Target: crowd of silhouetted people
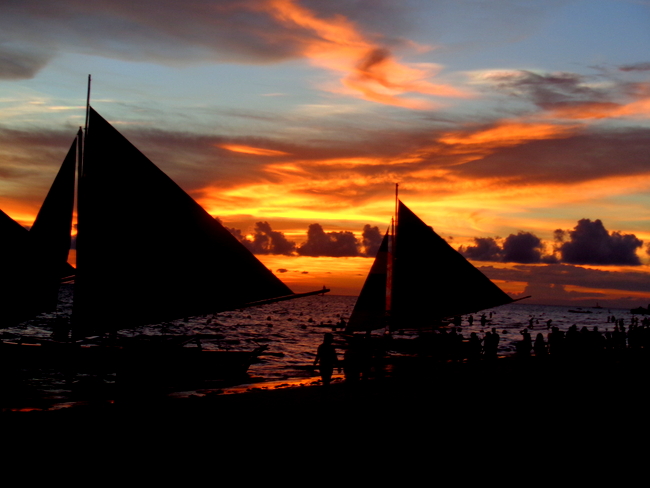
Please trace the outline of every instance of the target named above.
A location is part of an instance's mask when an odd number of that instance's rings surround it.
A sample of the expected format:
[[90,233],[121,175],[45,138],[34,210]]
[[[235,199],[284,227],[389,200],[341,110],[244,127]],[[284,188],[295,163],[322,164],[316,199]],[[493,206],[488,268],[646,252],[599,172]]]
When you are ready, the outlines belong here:
[[650,348],[650,319],[646,318],[640,321],[637,317],[633,316],[627,329],[623,319],[607,318],[609,322],[614,324],[613,330],[606,328],[603,333],[596,325],[590,330],[585,326],[579,329],[575,323],[565,332],[553,325],[545,340],[543,333],[538,333],[533,344],[527,330],[522,331],[522,340],[517,345],[517,355],[527,356],[533,352],[536,357],[551,356],[567,356],[572,357],[590,355],[599,355],[610,352],[620,351],[628,349],[637,350]]
[[[324,342],[319,348],[314,366],[319,365],[324,384],[329,384],[334,367],[344,368],[346,381],[353,382],[369,376],[372,368],[376,373],[378,364],[388,350],[424,355],[434,360],[476,363],[480,361],[493,361],[497,359],[500,337],[494,326],[481,337],[472,331],[467,339],[455,321],[449,327],[422,334],[416,339],[395,339],[388,335],[380,339],[371,339],[369,334],[348,336],[343,360],[339,362],[334,348],[332,334],[326,334]],[[598,357],[626,350],[650,350],[650,318],[632,317],[626,327],[625,320],[610,316],[606,320],[613,325],[612,331],[608,326],[602,332],[597,325],[590,330],[585,326],[579,329],[576,323],[563,332],[549,320],[545,321],[547,333],[537,332],[534,339],[528,328],[521,330],[522,339],[515,344],[517,357],[547,358],[552,357],[575,358]],[[539,319],[530,318],[529,325],[532,330]],[[480,320],[485,324],[485,314]]]

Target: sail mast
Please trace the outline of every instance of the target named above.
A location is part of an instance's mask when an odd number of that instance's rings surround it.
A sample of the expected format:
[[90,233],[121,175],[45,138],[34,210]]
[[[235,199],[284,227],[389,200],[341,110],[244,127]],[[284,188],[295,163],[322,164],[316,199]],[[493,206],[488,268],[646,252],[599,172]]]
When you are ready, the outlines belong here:
[[91,82],[91,76],[89,73],[88,77],[87,96],[86,112],[85,125],[85,132],[87,132],[88,126],[90,108],[90,104]]
[[385,306],[387,322],[386,327],[390,329],[392,322],[392,307],[393,285],[395,254],[395,241],[396,224],[395,220],[398,213],[398,183],[396,183],[395,190],[395,211],[394,216],[391,220],[391,224],[390,237],[388,245],[388,253],[386,267],[386,295]]
[[[75,291],[75,295],[77,294],[79,277],[79,265],[80,261],[79,244],[80,240],[79,236],[84,233],[80,233],[82,219],[79,217],[82,213],[80,210],[82,206],[80,196],[82,192],[82,183],[84,171],[85,143],[88,132],[90,109],[91,79],[91,74],[88,75],[86,109],[85,124],[83,130],[80,126],[77,137],[78,137],[77,180],[76,202],[77,218],[76,254]],[[83,337],[81,321],[73,301],[73,311],[71,321],[71,325],[73,338]],[[83,260],[83,251],[81,254]]]
[[[91,76],[89,73],[88,77],[87,94],[86,108],[85,125],[83,130],[82,139],[82,143],[80,144],[80,148],[82,147],[85,140],[85,136],[87,135],[88,129],[90,109],[91,80]],[[78,171],[78,181],[81,182],[81,177],[83,173],[83,152],[80,150],[79,154]],[[80,182],[77,186],[79,187]],[[81,127],[80,132],[81,134]]]

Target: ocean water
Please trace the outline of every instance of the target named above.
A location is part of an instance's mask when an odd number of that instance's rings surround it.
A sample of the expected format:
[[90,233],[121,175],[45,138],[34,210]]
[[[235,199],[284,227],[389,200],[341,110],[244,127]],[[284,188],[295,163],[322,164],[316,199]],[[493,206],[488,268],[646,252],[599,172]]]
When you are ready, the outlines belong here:
[[[343,319],[348,321],[357,297],[327,295],[309,297],[203,317],[193,317],[158,325],[120,331],[121,335],[200,334],[206,349],[251,350],[260,345],[268,346],[266,353],[249,370],[250,381],[259,382],[315,378],[311,367],[317,347],[322,341],[324,333],[329,332]],[[548,332],[547,321],[565,331],[573,324],[591,329],[596,326],[603,332],[614,327],[607,319],[612,314],[629,324],[630,310],[585,308],[589,313],[571,313],[568,307],[531,305],[520,302],[486,310],[474,315],[473,326],[468,325],[468,316],[464,316],[461,328],[466,340],[473,331],[481,337],[492,327],[496,328],[501,338],[498,353],[502,355],[514,354],[516,341],[521,340],[521,330],[528,328],[533,339],[540,332],[546,337]],[[71,309],[71,285],[62,288],[60,309],[55,313],[42,315],[18,327],[0,329],[1,337],[7,339],[18,337],[46,338],[50,336],[56,315],[69,316]],[[335,343],[342,358],[345,341],[336,335]],[[405,331],[394,336],[404,338],[415,337],[416,332]],[[481,326],[480,317],[484,313],[489,320],[485,326]],[[534,325],[529,325],[532,317]],[[379,336],[383,331],[375,331]]]

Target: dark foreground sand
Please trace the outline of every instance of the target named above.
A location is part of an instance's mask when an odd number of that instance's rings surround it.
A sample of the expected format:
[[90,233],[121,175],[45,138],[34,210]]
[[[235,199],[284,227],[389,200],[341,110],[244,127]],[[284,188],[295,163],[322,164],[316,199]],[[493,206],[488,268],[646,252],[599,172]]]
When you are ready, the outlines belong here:
[[[619,358],[535,361],[509,358],[475,364],[438,363],[416,358],[392,359],[389,377],[372,379],[352,385],[343,383],[272,390],[256,390],[234,395],[212,394],[200,397],[175,398],[153,392],[145,394],[124,391],[110,401],[99,399],[61,410],[22,412],[5,411],[2,415],[4,442],[12,453],[60,454],[68,459],[73,451],[94,459],[105,449],[110,463],[140,463],[148,453],[155,452],[160,472],[178,465],[179,454],[189,458],[183,466],[193,480],[197,472],[211,472],[212,466],[224,467],[230,458],[253,463],[250,475],[261,460],[282,459],[282,472],[293,469],[295,458],[331,459],[332,463],[348,459],[367,459],[358,465],[383,470],[399,459],[423,458],[421,467],[440,473],[449,469],[459,477],[479,460],[491,458],[507,471],[514,465],[531,468],[533,462],[545,462],[593,453],[595,459],[608,459],[612,452],[629,449],[636,440],[646,438],[648,358],[626,353]],[[61,442],[73,447],[61,448]],[[386,456],[392,461],[384,466]]]
[[122,393],[111,402],[99,400],[82,405],[54,411],[7,414],[59,418],[118,418],[166,419],[170,422],[185,422],[198,425],[212,419],[225,419],[234,425],[253,421],[265,425],[305,418],[316,419],[321,418],[358,419],[364,421],[380,421],[387,418],[419,419],[423,423],[443,423],[505,417],[518,421],[533,415],[614,415],[618,411],[632,411],[645,405],[650,362],[645,355],[626,351],[617,357],[593,358],[584,357],[568,359],[504,358],[476,363],[441,363],[419,358],[392,358],[387,376],[351,384],[347,383],[266,390],[255,390],[233,395],[212,394],[187,398],[171,398],[165,395]]

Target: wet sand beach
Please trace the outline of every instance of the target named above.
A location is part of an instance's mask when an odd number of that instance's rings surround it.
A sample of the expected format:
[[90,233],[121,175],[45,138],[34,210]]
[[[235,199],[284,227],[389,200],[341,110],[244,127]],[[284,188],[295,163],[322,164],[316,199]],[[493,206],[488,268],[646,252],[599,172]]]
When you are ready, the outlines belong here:
[[546,359],[506,357],[477,363],[432,362],[425,358],[405,357],[392,359],[387,376],[351,384],[339,380],[326,387],[315,385],[264,389],[264,385],[252,386],[240,393],[232,394],[213,392],[203,396],[175,397],[160,393],[139,391],[123,392],[110,401],[99,398],[68,408],[47,411],[20,413],[15,415],[54,417],[144,418],[189,419],[196,421],[220,417],[236,422],[259,418],[287,421],[305,417],[380,420],[388,415],[392,418],[416,418],[425,423],[439,422],[445,418],[480,419],[485,417],[519,415],[581,415],[596,411],[602,413],[639,408],[645,396],[645,384],[650,361],[644,351],[627,351],[614,357],[598,358]]

